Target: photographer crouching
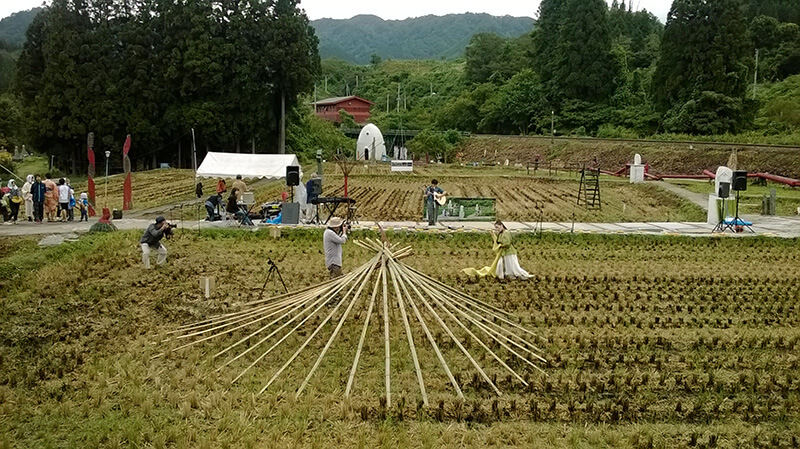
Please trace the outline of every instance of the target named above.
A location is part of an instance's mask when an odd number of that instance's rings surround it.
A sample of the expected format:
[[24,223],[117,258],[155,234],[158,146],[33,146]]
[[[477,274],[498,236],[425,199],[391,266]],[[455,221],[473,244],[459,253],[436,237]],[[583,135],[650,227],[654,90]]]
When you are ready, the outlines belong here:
[[330,219],[328,226],[323,235],[323,242],[325,257],[325,263],[330,275],[330,280],[342,276],[342,246],[347,240],[347,234],[349,231],[349,224],[344,222],[340,217],[334,217]]
[[177,226],[169,224],[163,216],[158,216],[155,220],[155,224],[150,224],[139,241],[142,249],[142,259],[146,269],[150,269],[150,254],[151,248],[157,249],[158,254],[157,261],[157,265],[162,265],[166,262],[167,254],[167,250],[164,245],[160,242],[163,237],[169,238],[172,234],[172,230]]

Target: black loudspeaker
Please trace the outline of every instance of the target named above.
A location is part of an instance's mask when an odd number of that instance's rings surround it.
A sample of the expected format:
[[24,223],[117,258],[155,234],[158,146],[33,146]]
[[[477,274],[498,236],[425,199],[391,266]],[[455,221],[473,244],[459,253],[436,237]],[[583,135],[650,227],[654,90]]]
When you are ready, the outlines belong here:
[[318,196],[322,194],[322,180],[319,178],[313,178],[311,181],[311,187],[310,192],[307,193],[309,194]]
[[747,190],[747,171],[734,171],[733,176],[733,181],[732,190],[737,191],[743,191]]
[[300,203],[283,203],[281,210],[281,224],[298,224],[300,215]]
[[729,198],[730,192],[730,188],[731,184],[727,182],[720,182],[719,187],[718,197],[724,199],[725,199]]
[[286,186],[298,186],[300,182],[300,166],[286,166]]

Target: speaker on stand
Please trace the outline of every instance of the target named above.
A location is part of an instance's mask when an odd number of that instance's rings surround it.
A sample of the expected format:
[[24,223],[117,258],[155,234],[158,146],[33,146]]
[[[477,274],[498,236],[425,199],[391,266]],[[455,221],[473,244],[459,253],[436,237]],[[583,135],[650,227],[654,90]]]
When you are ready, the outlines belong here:
[[[300,182],[300,166],[286,166],[286,185],[289,187],[293,187],[298,186]],[[291,201],[293,204],[293,195],[294,189],[292,188],[291,191]]]
[[731,183],[727,182],[719,182],[719,189],[717,193],[718,198],[722,199],[723,203],[722,212],[718,223],[715,227],[712,232],[724,232],[726,227],[725,222],[727,215],[727,200],[730,195],[730,191]]
[[732,190],[736,191],[736,199],[735,216],[733,224],[733,228],[734,232],[740,232],[743,222],[739,216],[739,211],[740,191],[747,191],[747,171],[737,171],[739,170],[733,172],[733,181]]

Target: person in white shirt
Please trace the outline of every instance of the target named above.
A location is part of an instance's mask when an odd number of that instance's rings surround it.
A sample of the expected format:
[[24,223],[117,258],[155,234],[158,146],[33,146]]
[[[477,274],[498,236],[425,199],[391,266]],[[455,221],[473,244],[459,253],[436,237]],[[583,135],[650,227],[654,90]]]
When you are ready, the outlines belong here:
[[60,178],[57,190],[58,190],[59,212],[60,221],[66,221],[68,216],[69,202],[71,188],[66,184],[66,180],[64,178]]
[[332,217],[329,222],[328,227],[325,231],[323,237],[323,243],[325,255],[325,264],[329,272],[330,280],[342,276],[342,246],[347,240],[347,233],[349,229],[348,225],[344,224],[342,219],[338,217]]
[[31,191],[34,181],[34,174],[30,174],[26,176],[26,181],[23,185],[21,191],[22,197],[25,203],[25,211],[28,221],[31,222],[33,221],[34,212],[33,207],[33,197]]

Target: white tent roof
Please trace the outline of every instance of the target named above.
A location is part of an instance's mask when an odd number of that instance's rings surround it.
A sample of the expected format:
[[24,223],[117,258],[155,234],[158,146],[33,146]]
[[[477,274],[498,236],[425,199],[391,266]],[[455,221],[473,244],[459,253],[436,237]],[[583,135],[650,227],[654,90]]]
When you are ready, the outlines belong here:
[[281,155],[267,154],[229,153],[216,152],[208,152],[196,173],[197,177],[216,178],[233,178],[240,174],[243,178],[282,178],[286,176],[286,166],[300,166],[297,157],[293,154],[285,154]]

